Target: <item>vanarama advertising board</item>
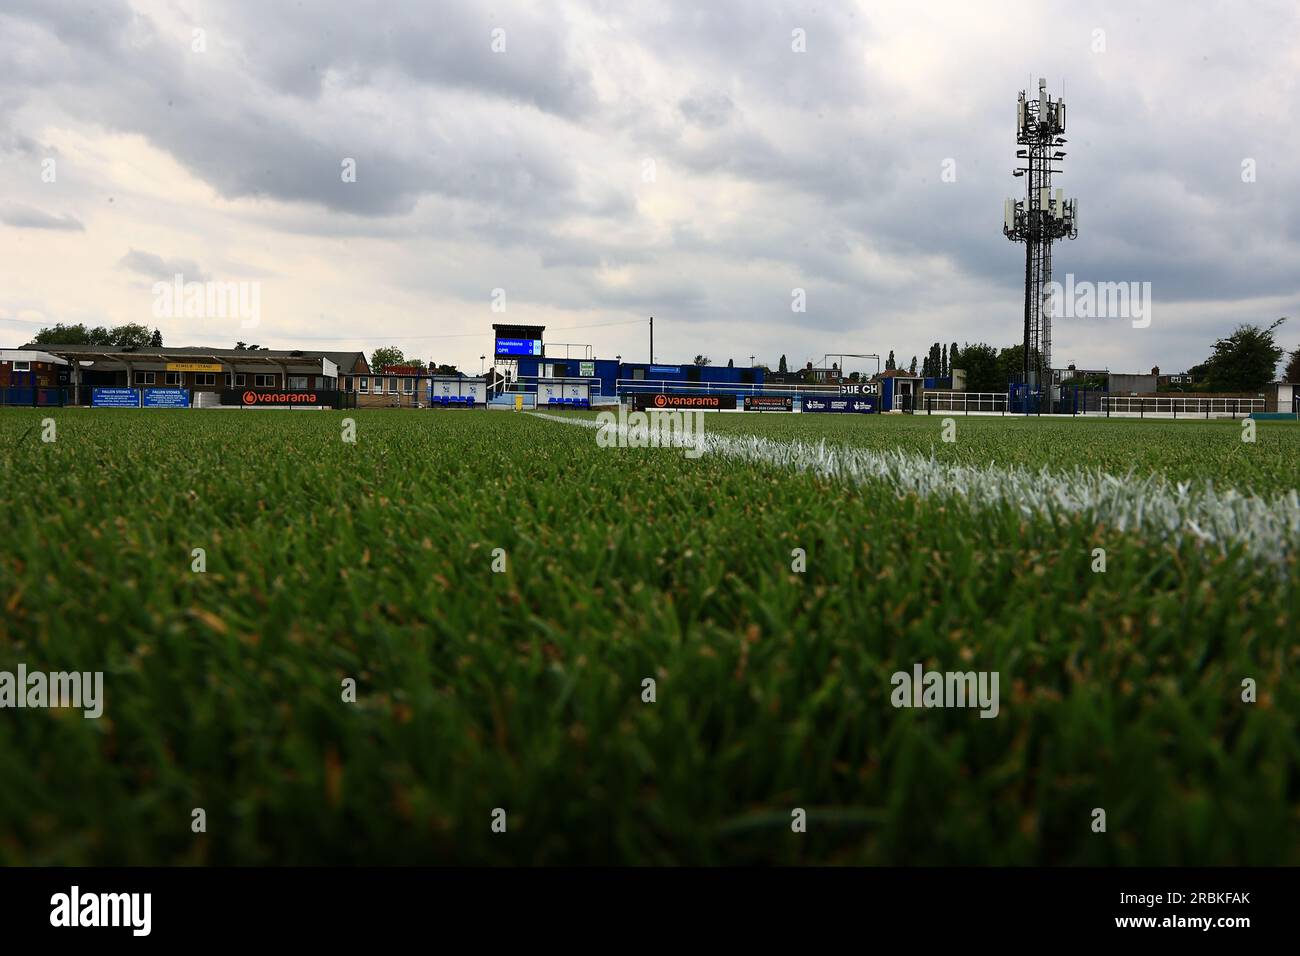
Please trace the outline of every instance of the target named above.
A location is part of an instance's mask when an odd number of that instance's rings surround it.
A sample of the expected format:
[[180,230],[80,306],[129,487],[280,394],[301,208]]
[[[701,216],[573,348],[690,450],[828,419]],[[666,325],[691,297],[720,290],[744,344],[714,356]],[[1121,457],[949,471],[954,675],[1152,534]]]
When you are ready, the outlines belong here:
[[733,394],[717,394],[695,395],[658,393],[660,394],[638,394],[631,396],[633,409],[638,411],[653,410],[735,410],[737,397]]
[[340,393],[336,390],[316,390],[308,389],[284,391],[260,389],[225,390],[221,394],[221,405],[238,405],[244,407],[339,407]]

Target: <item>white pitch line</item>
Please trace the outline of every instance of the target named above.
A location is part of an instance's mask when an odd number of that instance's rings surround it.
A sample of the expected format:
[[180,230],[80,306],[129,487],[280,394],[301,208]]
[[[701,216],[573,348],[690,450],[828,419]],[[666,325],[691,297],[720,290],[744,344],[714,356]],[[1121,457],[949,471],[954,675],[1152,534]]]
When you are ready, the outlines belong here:
[[[1118,477],[1098,470],[1032,471],[1020,467],[974,466],[947,463],[898,450],[884,451],[798,442],[781,442],[754,436],[727,436],[710,433],[703,436],[703,452],[752,463],[787,467],[857,484],[870,481],[886,482],[900,493],[929,497],[964,497],[977,507],[1010,506],[1031,517],[1083,516],[1120,531],[1137,532],[1159,539],[1177,541],[1191,537],[1225,551],[1238,544],[1253,558],[1278,562],[1300,549],[1300,494],[1295,490],[1267,499],[1205,484],[1175,483],[1159,475]],[[599,420],[530,412],[533,417],[596,429],[603,426]],[[627,428],[608,424],[623,436]]]

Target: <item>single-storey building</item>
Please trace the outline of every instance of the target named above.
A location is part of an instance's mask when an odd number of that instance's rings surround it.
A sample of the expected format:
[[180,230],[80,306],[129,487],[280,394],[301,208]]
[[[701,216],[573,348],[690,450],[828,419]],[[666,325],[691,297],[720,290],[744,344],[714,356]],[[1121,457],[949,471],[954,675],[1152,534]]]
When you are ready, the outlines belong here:
[[222,349],[197,346],[175,347],[128,347],[78,344],[40,346],[47,351],[33,354],[51,354],[67,364],[68,403],[90,405],[94,388],[174,388],[190,390],[195,406],[219,405],[221,392],[233,389],[304,390],[340,390],[340,380],[357,373],[368,374],[370,370],[363,352],[330,352],[295,350],[266,350]]
[[69,363],[64,359],[47,351],[20,349],[16,350],[0,350],[0,405],[62,405],[62,397],[59,391],[67,385],[69,374]]

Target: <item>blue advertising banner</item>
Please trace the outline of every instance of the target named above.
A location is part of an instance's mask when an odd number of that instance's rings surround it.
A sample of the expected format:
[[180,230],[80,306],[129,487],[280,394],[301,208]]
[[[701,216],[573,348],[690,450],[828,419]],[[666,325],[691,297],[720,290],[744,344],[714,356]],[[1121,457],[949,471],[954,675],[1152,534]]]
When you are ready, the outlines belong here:
[[876,409],[876,399],[861,397],[835,398],[820,398],[804,397],[802,401],[802,411],[807,412],[839,412],[874,413]]
[[190,401],[189,390],[182,388],[145,388],[143,392],[143,407],[152,408],[190,408]]
[[92,407],[139,407],[139,397],[137,391],[132,388],[116,388],[108,387],[104,388],[96,387],[92,393]]

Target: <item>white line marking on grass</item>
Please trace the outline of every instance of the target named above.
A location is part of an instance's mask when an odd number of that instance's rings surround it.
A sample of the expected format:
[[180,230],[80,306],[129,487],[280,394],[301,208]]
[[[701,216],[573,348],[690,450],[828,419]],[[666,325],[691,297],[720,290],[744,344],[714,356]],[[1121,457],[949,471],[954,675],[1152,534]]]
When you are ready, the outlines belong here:
[[[1206,484],[1174,483],[1160,475],[1117,477],[1099,470],[1031,471],[1020,467],[951,465],[904,451],[883,451],[797,442],[780,442],[755,436],[724,436],[712,433],[703,436],[704,453],[755,463],[787,467],[853,483],[885,481],[901,493],[929,497],[964,497],[977,507],[1012,506],[1027,516],[1058,517],[1081,515],[1120,531],[1177,541],[1191,537],[1225,551],[1239,544],[1252,558],[1280,562],[1300,548],[1300,496],[1295,489],[1273,498],[1262,498]],[[603,427],[596,419],[563,417],[545,413],[529,413],[533,417],[591,428]]]

